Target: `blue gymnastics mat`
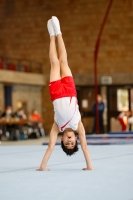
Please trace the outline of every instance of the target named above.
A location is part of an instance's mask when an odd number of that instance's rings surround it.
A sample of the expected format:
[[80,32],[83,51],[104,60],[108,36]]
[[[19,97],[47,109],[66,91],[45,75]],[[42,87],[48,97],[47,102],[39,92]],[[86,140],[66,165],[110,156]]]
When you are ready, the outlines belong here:
[[40,164],[45,151],[46,151],[47,146],[39,145],[41,146],[0,146],[0,200],[47,200],[117,200],[133,200],[133,145],[104,145],[90,146],[89,148],[91,155],[93,166],[96,169],[93,171],[85,171],[81,170],[86,166],[84,157],[80,145],[79,147],[79,151],[74,155],[70,157],[66,156],[64,152],[62,151],[60,146],[55,146],[54,150],[52,154],[48,163],[48,167],[50,167],[51,171],[37,171],[35,170]]
[[[133,144],[133,134],[127,133],[129,134],[113,134],[109,133],[111,134],[100,134],[90,135],[86,135],[87,144],[90,145],[114,145],[118,144],[116,145],[127,144]],[[57,145],[60,145],[61,143],[59,141],[55,144]],[[43,145],[48,145],[48,142],[44,142]],[[80,144],[79,138],[78,140],[78,144]]]
[[128,135],[128,134],[133,135],[133,131],[121,131],[117,132],[110,132],[107,134],[114,134],[115,136],[115,134]]
[[96,144],[103,145],[114,145],[118,144],[116,145],[127,144],[133,144],[133,134],[128,133],[124,134],[123,133],[121,134],[122,133],[117,134],[119,133],[116,134],[112,133],[114,134],[109,133],[111,134],[102,134],[92,135],[88,135],[86,136],[87,142],[87,144],[92,145],[98,145]]

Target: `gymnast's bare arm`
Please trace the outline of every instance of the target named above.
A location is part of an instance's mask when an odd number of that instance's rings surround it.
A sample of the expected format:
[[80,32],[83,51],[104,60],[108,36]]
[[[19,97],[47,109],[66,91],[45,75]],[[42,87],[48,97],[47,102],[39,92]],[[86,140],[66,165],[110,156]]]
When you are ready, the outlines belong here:
[[94,168],[93,169],[91,159],[87,144],[86,140],[85,131],[84,127],[81,121],[80,121],[78,125],[78,129],[77,132],[79,136],[81,147],[83,151],[86,162],[86,166],[87,164],[86,168],[83,168],[83,170],[93,170]]
[[57,138],[57,136],[59,132],[58,126],[57,125],[55,121],[54,123],[51,130],[50,135],[50,139],[48,147],[45,153],[40,166],[37,170],[42,171],[48,171],[51,169],[47,168],[46,167],[47,163],[54,148]]

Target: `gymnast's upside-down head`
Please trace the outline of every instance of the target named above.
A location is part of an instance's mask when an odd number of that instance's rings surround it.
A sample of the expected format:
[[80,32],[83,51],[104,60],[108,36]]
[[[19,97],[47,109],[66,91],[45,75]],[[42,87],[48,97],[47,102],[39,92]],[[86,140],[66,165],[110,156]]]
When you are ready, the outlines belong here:
[[61,138],[61,145],[62,149],[66,154],[70,156],[78,151],[78,146],[77,141],[76,132],[71,129],[72,128],[67,128],[63,133],[62,137]]

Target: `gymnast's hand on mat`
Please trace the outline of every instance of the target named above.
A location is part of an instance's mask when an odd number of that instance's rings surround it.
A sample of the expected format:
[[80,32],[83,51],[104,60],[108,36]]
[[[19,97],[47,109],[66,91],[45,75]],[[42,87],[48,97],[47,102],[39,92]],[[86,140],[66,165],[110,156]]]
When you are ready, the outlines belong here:
[[94,168],[84,168],[81,170],[94,170]]
[[40,171],[50,171],[50,168],[38,168],[35,170]]

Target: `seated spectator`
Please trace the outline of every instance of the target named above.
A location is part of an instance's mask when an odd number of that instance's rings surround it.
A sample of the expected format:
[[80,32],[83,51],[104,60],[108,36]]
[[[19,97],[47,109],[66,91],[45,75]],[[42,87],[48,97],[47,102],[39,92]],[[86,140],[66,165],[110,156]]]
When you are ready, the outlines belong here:
[[[23,107],[19,108],[18,108],[16,112],[15,111],[14,116],[15,120],[17,120],[21,122],[17,124],[16,127],[18,129],[19,133],[19,138],[22,139],[27,139],[28,137],[28,126],[27,121],[24,121],[28,118],[27,117],[24,111]],[[23,122],[21,125],[22,120]]]
[[9,139],[12,140],[17,140],[16,129],[16,128],[15,124],[11,123],[7,123],[13,120],[11,119],[15,118],[14,117],[13,113],[12,108],[11,106],[7,106],[6,111],[2,113],[1,118],[1,120],[6,122],[4,126],[6,127],[4,127],[6,135],[8,134],[9,135]]
[[33,122],[41,122],[42,120],[40,115],[37,110],[33,109],[31,114],[30,115],[30,120]]
[[25,113],[24,114],[24,110],[21,106],[21,108],[18,108],[16,112],[14,113],[14,117],[20,119],[20,120],[24,120],[28,118],[27,117]]
[[133,111],[132,109],[131,114],[128,119],[128,123],[131,131],[133,131]]
[[[36,138],[40,135],[40,136],[44,136],[45,134],[45,132],[41,122],[42,122],[41,116],[40,115],[36,109],[33,109],[31,114],[30,115],[30,119],[32,131],[32,134],[28,137],[31,138]],[[39,135],[38,134],[39,132]]]
[[7,106],[6,108],[6,112],[5,110],[1,115],[2,120],[10,121],[13,117],[13,113],[12,108],[11,106]]
[[125,130],[129,129],[128,123],[128,119],[131,115],[131,112],[129,111],[124,111],[120,113],[117,118],[118,118],[119,121],[121,125],[122,129],[122,131],[127,131]]

